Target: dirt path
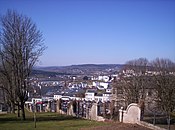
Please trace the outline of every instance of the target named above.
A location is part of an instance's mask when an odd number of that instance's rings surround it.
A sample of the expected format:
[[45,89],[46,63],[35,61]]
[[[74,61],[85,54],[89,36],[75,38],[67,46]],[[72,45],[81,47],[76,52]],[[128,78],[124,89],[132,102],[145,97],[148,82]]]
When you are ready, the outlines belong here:
[[119,123],[117,122],[113,123],[109,122],[111,123],[107,122],[110,123],[105,126],[100,126],[88,128],[79,129],[82,130],[151,130],[151,129],[141,126],[140,126],[136,124],[129,124]]

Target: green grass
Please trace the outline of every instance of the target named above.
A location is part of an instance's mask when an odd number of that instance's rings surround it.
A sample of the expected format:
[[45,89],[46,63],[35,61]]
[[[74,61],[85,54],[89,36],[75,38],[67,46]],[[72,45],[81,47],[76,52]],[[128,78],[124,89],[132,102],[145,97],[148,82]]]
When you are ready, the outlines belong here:
[[106,123],[94,121],[86,120],[73,117],[64,115],[62,115],[55,113],[37,113],[36,115],[37,119],[36,128],[34,128],[33,113],[27,112],[26,113],[26,121],[22,121],[21,118],[17,118],[17,115],[13,114],[0,114],[0,130],[34,130],[32,129],[39,130],[77,130],[81,128],[94,127],[92,126],[106,125]]

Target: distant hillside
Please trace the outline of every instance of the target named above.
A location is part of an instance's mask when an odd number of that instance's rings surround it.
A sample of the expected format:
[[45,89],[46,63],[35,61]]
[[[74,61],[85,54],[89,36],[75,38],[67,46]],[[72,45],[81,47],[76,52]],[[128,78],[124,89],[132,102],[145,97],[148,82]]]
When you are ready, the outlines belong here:
[[89,75],[99,73],[101,72],[106,73],[118,71],[123,65],[119,64],[81,64],[83,65],[79,65],[63,66],[57,66],[41,67],[37,67],[36,70],[39,70],[43,72],[43,71],[46,72],[53,72],[61,74],[73,74],[77,75],[81,74],[85,75],[84,74],[88,75],[89,73]]
[[70,75],[72,74],[61,73],[49,71],[39,70],[36,69],[32,70],[32,75],[42,75],[50,77],[55,77],[57,75]]

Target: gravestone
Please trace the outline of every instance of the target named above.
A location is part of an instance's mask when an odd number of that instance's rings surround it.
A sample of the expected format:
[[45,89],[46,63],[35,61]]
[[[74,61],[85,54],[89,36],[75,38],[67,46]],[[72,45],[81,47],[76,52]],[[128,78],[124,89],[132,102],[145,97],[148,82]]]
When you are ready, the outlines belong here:
[[91,107],[89,115],[90,115],[90,120],[102,121],[106,120],[101,116],[98,116],[97,113],[97,103],[95,101],[92,105],[92,107]]
[[92,120],[96,120],[97,116],[97,103],[93,103],[93,104],[90,111],[90,119]]
[[134,103],[132,103],[127,107],[126,111],[125,109],[124,111],[122,107],[119,111],[119,121],[125,123],[136,123],[140,121],[141,115],[141,110],[138,104]]
[[75,112],[74,114],[73,105],[73,101],[72,101],[68,104],[68,108],[67,115],[76,116]]

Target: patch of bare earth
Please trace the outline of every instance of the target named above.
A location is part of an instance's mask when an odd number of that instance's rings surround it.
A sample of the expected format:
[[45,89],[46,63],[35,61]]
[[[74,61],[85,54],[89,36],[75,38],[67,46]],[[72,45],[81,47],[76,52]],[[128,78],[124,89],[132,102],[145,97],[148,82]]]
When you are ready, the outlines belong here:
[[114,123],[108,122],[107,121],[108,124],[104,126],[99,126],[95,127],[85,128],[79,129],[82,130],[152,130],[150,129],[136,124],[128,124],[116,122],[115,123],[113,122]]

